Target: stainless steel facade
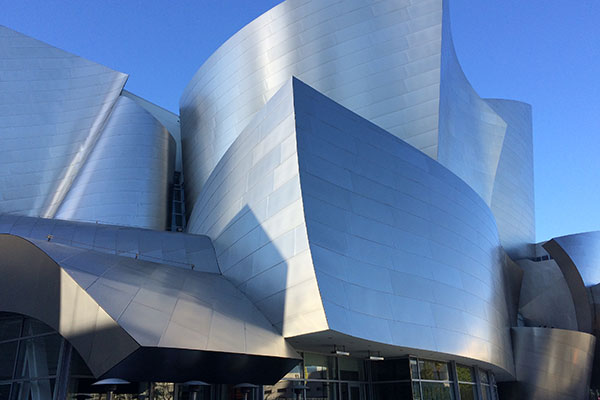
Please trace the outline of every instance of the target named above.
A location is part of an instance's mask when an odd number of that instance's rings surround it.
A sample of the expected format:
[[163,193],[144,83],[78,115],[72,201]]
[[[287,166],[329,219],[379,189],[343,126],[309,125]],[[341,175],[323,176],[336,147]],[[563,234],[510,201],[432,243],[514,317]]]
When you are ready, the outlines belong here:
[[222,156],[251,119],[291,75],[295,76],[329,97],[437,160],[469,184],[491,207],[497,218],[502,243],[511,256],[519,258],[532,256],[531,248],[523,243],[534,243],[533,160],[530,106],[516,102],[487,101],[480,98],[466,79],[457,60],[452,42],[448,1],[426,0],[415,2],[392,0],[381,1],[345,0],[309,1],[287,0],[255,20],[231,38],[213,54],[199,70],[186,88],[180,102],[188,211],[192,209],[204,184]]
[[515,363],[519,388],[514,395],[506,398],[535,400],[540,399],[580,400],[589,398],[589,374],[594,356],[596,337],[582,332],[543,328],[529,328],[521,327],[512,329],[513,344],[515,348]]
[[[572,235],[534,246],[533,146],[530,106],[516,101],[480,98],[461,70],[452,41],[448,0],[286,0],[242,29],[215,52],[197,72],[180,98],[181,118],[123,89],[128,76],[82,59],[0,26],[0,315],[6,323],[15,312],[42,321],[65,338],[81,356],[95,378],[117,377],[136,382],[201,380],[224,384],[273,384],[302,359],[303,372],[286,374],[286,384],[317,376],[319,396],[334,400],[387,400],[390,393],[425,400],[430,398],[491,399],[498,385],[500,399],[585,399],[590,381],[594,390],[600,388],[600,363],[592,364],[600,318],[595,298],[600,298],[599,233]],[[21,393],[13,373],[9,382],[0,378],[0,393]],[[290,393],[307,396],[311,387],[291,388]],[[64,400],[66,380],[52,400]],[[169,220],[187,213],[187,221]],[[380,378],[365,373],[379,369]],[[390,363],[374,365],[382,357]]]

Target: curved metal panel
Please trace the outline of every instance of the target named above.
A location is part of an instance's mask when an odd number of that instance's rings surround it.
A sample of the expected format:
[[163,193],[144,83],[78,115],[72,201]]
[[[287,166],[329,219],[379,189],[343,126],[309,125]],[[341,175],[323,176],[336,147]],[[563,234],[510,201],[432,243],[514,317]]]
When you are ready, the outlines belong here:
[[519,383],[516,391],[510,399],[547,400],[580,400],[587,399],[589,395],[589,385],[596,338],[592,335],[580,332],[556,329],[519,327],[511,329],[514,348],[516,373]]
[[512,374],[513,368],[509,331],[510,321],[505,293],[504,258],[492,213],[479,196],[459,178],[434,160],[392,135],[337,104],[296,80],[294,96],[301,189],[311,254],[330,330],[377,342],[459,356],[490,363]]
[[[298,355],[250,301],[220,274],[204,273],[141,260],[135,260],[88,249],[69,247],[46,240],[27,241],[17,236],[0,235],[0,267],[3,278],[0,302],[0,309],[33,316],[53,327],[75,346],[96,376],[110,376],[115,371],[122,373],[121,377],[139,377],[140,362],[145,361],[145,368],[156,367],[150,376],[178,381],[195,373],[197,378],[210,377],[227,381],[230,368],[224,361],[246,362],[247,366],[262,365],[270,370],[267,374],[254,371],[234,371],[238,376],[255,379],[261,383],[277,380],[298,361]],[[206,359],[218,361],[208,370],[200,363]]]
[[536,262],[529,260],[519,260],[518,264],[523,268],[524,273],[519,306],[519,312],[523,318],[526,326],[542,326],[562,329],[577,330],[578,326],[576,310],[569,287],[560,269],[554,260]]
[[594,315],[592,307],[592,300],[589,296],[588,290],[580,272],[577,265],[573,261],[568,253],[560,245],[555,239],[545,242],[543,247],[557,263],[561,271],[568,286],[575,309],[578,330],[589,333],[591,333],[594,325]]
[[191,211],[207,179],[223,155],[254,115],[291,75],[296,76],[331,98],[439,161],[470,185],[490,206],[497,217],[501,242],[513,259],[531,256],[534,233],[533,183],[531,117],[530,106],[516,102],[481,99],[468,82],[457,59],[452,41],[448,1],[424,0],[417,2],[346,0],[311,1],[287,0],[249,24],[220,47],[198,71],[187,87],[180,101],[186,182],[187,210]]
[[0,295],[0,307],[2,311],[8,311],[31,316],[47,324],[68,340],[78,351],[94,375],[98,376],[114,366],[120,361],[136,350],[139,346],[115,320],[80,286],[76,280],[43,251],[30,242],[20,237],[10,235],[0,234],[0,273],[2,277]]
[[127,79],[127,75],[73,55],[8,29],[0,25],[0,70],[3,78],[0,84],[0,183],[1,187],[0,204],[0,213],[12,213],[24,215],[52,217],[69,189],[71,184],[93,147],[109,114]]
[[421,152],[329,99],[296,79],[292,79],[267,105],[229,149],[209,179],[196,205],[188,226],[192,231],[212,236],[221,270],[252,298],[274,323],[282,327],[284,336],[297,336],[327,329],[373,342],[455,355],[495,365],[511,376],[513,369],[509,329],[510,323],[504,294],[503,253],[500,246],[493,215],[479,196],[455,175]]
[[586,287],[590,287],[600,283],[600,231],[595,231],[564,236],[553,239],[543,246],[555,259],[555,254],[548,249],[553,243],[557,244],[572,262],[579,273]]
[[444,20],[442,36],[442,57],[440,99],[438,161],[468,183],[489,205],[496,218],[501,243],[509,255],[514,259],[533,257],[533,244],[535,240],[534,222],[533,161],[531,107],[523,103],[506,100],[485,100],[480,98],[465,76],[456,55],[452,38],[448,1],[444,1]]
[[195,203],[201,189],[222,156],[251,119],[293,74],[325,94],[435,158],[437,154],[437,148],[442,10],[441,0],[401,1],[327,0],[319,1],[287,0],[264,14],[239,31],[216,51],[197,72],[184,91],[180,103],[184,169],[189,211]]
[[496,219],[500,240],[504,248],[513,259],[520,259],[532,257],[534,252],[535,230],[535,209],[533,163],[532,111],[530,105],[512,100],[492,99],[483,100],[505,121],[507,125],[502,148],[496,171],[490,207]]
[[58,209],[55,217],[61,219],[123,225],[160,230],[166,228],[169,218],[169,198],[174,168],[175,142],[166,129],[153,116],[131,99],[121,96],[117,101],[97,141],[79,172],[66,196]]

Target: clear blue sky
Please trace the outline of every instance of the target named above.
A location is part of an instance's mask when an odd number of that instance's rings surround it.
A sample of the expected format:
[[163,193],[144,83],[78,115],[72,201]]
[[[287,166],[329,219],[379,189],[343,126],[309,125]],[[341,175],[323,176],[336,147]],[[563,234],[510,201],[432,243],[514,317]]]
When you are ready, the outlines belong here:
[[[537,241],[566,234],[600,229],[600,0],[451,0],[452,26],[457,53],[468,78],[482,97],[512,98],[532,104],[534,115],[535,177]],[[277,0],[102,0],[0,0],[0,24],[11,28],[86,58],[130,74],[127,89],[177,113],[179,95],[196,70],[209,55],[230,36],[257,16],[281,1]]]

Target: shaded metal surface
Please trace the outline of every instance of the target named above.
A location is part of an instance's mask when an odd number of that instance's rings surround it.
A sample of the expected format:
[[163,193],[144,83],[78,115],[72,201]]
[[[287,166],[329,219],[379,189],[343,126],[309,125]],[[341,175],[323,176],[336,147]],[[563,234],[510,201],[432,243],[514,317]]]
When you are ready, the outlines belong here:
[[476,193],[452,173],[419,151],[319,93],[295,78],[274,96],[229,149],[209,179],[190,218],[188,227],[191,232],[201,232],[212,236],[221,271],[253,300],[286,337],[312,333],[327,329],[374,342],[456,355],[493,364],[512,376],[513,368],[509,329],[510,323],[504,291],[503,257],[492,212]]
[[585,283],[578,267],[571,258],[569,254],[554,238],[544,244],[543,247],[552,257],[558,265],[563,275],[570,292],[575,309],[578,330],[584,332],[591,333],[594,326],[594,315],[592,301]]
[[524,259],[517,262],[524,271],[523,283],[521,289],[519,312],[522,316],[526,325],[532,327],[550,327],[573,330],[578,330],[578,326],[575,308],[569,288],[559,267],[554,260],[536,262]]
[[170,216],[169,198],[173,175],[176,146],[175,142],[163,125],[148,112],[131,99],[121,96],[117,101],[98,139],[54,216],[60,219],[103,223],[154,229],[166,229]]
[[585,400],[589,398],[589,383],[596,338],[592,335],[580,332],[557,329],[520,327],[511,329],[514,348],[516,373],[519,383],[509,399],[548,400]]
[[45,253],[32,243],[20,237],[0,234],[0,272],[1,276],[0,305],[1,310],[27,315],[44,322],[63,336],[74,346],[92,372],[97,376],[110,368],[136,350],[139,346],[91,296],[79,285],[77,281]]
[[118,226],[28,217],[9,215],[0,215],[0,233],[11,234],[37,240],[46,240],[50,239],[52,243],[57,243],[73,247],[89,249],[99,252],[165,264],[198,271],[217,273],[219,272],[214,250],[210,238],[204,235],[195,235]]
[[0,26],[0,68],[2,75],[0,94],[0,213],[14,213],[23,215],[52,217],[95,144],[116,100],[126,81],[127,75],[73,55],[4,27]]

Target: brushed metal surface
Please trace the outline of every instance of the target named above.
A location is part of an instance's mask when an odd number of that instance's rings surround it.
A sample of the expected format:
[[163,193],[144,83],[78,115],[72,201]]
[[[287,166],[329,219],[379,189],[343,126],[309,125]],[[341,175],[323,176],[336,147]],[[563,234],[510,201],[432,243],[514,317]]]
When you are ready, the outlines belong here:
[[505,278],[503,272],[504,254],[500,245],[493,215],[483,200],[459,178],[435,161],[394,136],[348,110],[296,79],[292,79],[272,99],[231,146],[207,182],[188,224],[189,231],[210,235],[213,240],[221,271],[253,300],[286,337],[308,334],[328,329],[369,341],[456,355],[493,364],[512,376],[513,368],[509,330],[510,322],[504,291]]
[[517,391],[511,399],[546,400],[585,400],[589,398],[589,389],[590,377],[596,338],[592,335],[580,332],[557,329],[520,327],[511,329],[514,348],[516,373],[519,383]]
[[142,107],[128,97],[119,96],[98,139],[77,175],[54,217],[60,219],[156,229],[166,229],[170,217],[169,200],[175,162],[176,143],[163,125]]

